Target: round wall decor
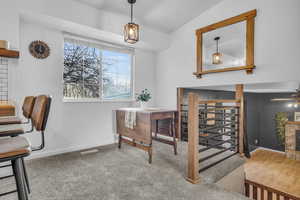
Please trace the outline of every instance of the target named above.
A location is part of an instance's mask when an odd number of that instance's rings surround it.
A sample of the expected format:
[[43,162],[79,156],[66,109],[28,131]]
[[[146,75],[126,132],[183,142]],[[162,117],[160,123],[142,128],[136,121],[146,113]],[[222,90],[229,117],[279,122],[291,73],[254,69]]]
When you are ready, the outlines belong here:
[[34,56],[36,58],[40,59],[44,59],[48,57],[50,53],[50,49],[48,45],[45,42],[38,40],[31,42],[29,46],[29,50],[32,56]]

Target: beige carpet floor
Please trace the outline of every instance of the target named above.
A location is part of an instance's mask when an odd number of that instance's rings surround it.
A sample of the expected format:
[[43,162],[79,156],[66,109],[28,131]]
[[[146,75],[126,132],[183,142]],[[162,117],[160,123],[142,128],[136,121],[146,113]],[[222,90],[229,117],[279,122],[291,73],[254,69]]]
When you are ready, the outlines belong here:
[[[82,155],[78,152],[71,153],[39,159],[31,160],[26,161],[32,190],[29,200],[139,200],[143,199],[148,200],[214,200],[227,200],[248,199],[241,195],[225,191],[219,188],[213,184],[209,184],[205,181],[197,185],[193,185],[189,183],[184,179],[185,174],[186,154],[185,156],[186,144],[179,144],[179,155],[174,156],[172,147],[161,143],[154,143],[153,162],[150,166],[147,161],[148,158],[146,153],[140,150],[124,144],[122,149],[118,150],[116,146],[108,148],[100,148],[99,152],[91,154]],[[209,174],[220,174],[220,171],[232,168],[232,161],[226,160],[213,170],[203,173],[202,176],[209,176]],[[8,180],[0,180],[0,190],[3,191],[14,189],[14,179]],[[17,200],[16,193],[0,198],[2,200]],[[239,161],[234,161],[234,163],[239,163]]]

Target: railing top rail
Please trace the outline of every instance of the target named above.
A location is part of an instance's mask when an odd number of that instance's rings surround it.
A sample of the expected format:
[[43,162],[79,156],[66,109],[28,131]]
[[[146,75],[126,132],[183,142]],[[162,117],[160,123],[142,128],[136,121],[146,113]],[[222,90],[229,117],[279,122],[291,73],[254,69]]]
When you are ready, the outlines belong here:
[[234,99],[215,99],[211,100],[199,100],[198,103],[201,104],[217,103],[238,103],[241,101]]

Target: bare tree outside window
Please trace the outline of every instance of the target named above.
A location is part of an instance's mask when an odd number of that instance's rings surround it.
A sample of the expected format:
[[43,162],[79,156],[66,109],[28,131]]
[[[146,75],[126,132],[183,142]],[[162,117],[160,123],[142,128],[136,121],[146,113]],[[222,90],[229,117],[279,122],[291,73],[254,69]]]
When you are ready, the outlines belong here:
[[70,41],[65,41],[64,46],[64,72],[63,76],[64,82],[64,89],[63,94],[65,99],[91,99],[114,100],[124,100],[132,98],[132,55],[124,53],[116,52],[110,50],[106,50],[83,44]]
[[131,78],[131,66],[131,59],[132,59],[130,55],[117,52],[103,51],[102,75],[103,85],[103,92],[102,90],[103,99],[109,100],[118,99],[129,99],[132,97]]

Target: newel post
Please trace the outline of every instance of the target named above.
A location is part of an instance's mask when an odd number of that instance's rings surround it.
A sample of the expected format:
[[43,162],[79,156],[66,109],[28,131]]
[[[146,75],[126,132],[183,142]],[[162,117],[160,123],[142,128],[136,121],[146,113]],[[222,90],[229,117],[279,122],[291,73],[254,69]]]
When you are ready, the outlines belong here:
[[243,84],[237,84],[236,87],[236,92],[235,97],[237,101],[239,101],[238,105],[240,106],[239,115],[239,132],[238,130],[239,135],[238,136],[239,140],[238,144],[239,144],[238,148],[238,152],[243,156],[244,154],[244,146],[245,128],[245,105],[244,92],[244,88]]
[[199,100],[197,95],[193,93],[189,93],[188,98],[188,159],[187,180],[192,183],[195,184],[199,182],[199,111],[198,106]]

